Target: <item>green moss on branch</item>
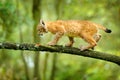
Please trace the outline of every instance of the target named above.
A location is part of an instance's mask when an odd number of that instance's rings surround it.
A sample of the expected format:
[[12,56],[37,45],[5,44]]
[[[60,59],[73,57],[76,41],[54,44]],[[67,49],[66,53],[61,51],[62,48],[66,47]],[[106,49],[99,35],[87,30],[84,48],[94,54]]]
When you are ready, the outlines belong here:
[[53,52],[64,53],[68,54],[77,55],[81,56],[94,58],[107,61],[115,63],[119,65],[120,65],[120,56],[116,56],[116,55],[109,54],[102,52],[88,50],[86,51],[81,51],[77,48],[71,47],[57,46],[45,46],[41,45],[36,47],[35,44],[21,43],[22,44],[18,43],[0,43],[0,49],[7,49],[18,50],[22,50],[37,51],[44,51]]

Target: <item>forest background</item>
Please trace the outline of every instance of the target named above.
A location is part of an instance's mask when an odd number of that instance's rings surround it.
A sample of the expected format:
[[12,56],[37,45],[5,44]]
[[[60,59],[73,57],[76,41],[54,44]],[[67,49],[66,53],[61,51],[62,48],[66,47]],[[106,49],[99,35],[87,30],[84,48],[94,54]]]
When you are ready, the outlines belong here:
[[[51,33],[45,34],[42,38],[38,38],[38,36],[36,30],[36,26],[41,18],[45,21],[54,21],[58,19],[65,20],[88,20],[102,25],[112,30],[112,34],[107,34],[102,31],[99,32],[102,34],[102,38],[95,49],[95,51],[105,52],[108,53],[120,56],[120,4],[120,0],[0,0],[0,42],[5,42],[26,43],[34,43],[39,42],[44,45],[51,40],[53,36]],[[24,51],[6,50],[2,49],[4,50],[0,50],[0,80],[120,80],[120,68],[118,65],[100,60],[84,57],[72,55],[64,54],[56,54],[58,53],[51,54],[48,52],[40,52]],[[78,47],[80,45],[86,45],[86,44],[82,39],[76,38],[75,41],[74,47]],[[68,38],[64,36],[60,40],[58,44],[63,46],[67,41],[68,43]]]

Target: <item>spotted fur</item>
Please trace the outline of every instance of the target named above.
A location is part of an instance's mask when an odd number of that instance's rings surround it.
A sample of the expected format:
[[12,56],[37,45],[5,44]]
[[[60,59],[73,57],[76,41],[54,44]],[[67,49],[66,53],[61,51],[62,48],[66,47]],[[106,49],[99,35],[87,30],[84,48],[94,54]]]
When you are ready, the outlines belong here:
[[109,33],[112,31],[98,24],[88,21],[72,20],[65,21],[61,20],[54,21],[52,22],[53,21],[49,22],[45,22],[41,20],[40,21],[40,22],[37,27],[37,31],[39,35],[41,35],[49,31],[50,32],[55,35],[54,39],[47,44],[50,45],[56,45],[59,39],[64,35],[68,36],[68,37],[70,41],[67,45],[66,43],[66,46],[70,46],[71,47],[73,45],[74,41],[74,37],[78,37],[83,39],[84,40],[88,43],[90,44],[88,46],[84,46],[80,47],[81,50],[92,49],[97,45],[97,43],[101,37],[101,36],[98,32],[99,29],[103,30],[108,33]]

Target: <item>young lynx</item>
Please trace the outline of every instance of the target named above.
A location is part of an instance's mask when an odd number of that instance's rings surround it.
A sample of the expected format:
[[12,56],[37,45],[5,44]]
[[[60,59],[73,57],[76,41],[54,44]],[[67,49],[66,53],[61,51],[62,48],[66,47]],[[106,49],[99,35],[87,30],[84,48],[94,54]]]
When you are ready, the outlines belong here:
[[98,32],[98,29],[104,30],[107,33],[111,33],[111,30],[108,29],[98,24],[93,23],[89,21],[72,20],[65,21],[61,20],[59,20],[51,22],[45,22],[42,20],[40,20],[40,22],[37,27],[37,31],[39,35],[43,35],[43,34],[48,32],[48,31],[54,34],[55,34],[55,35],[54,39],[50,42],[47,44],[51,46],[54,45],[56,45],[59,39],[64,35],[68,36],[69,40],[69,43],[65,45],[67,46],[71,46],[70,47],[73,45],[74,41],[74,37],[78,37],[83,39],[84,40],[88,43],[90,44],[87,46],[83,46],[79,48],[82,50],[82,51],[88,49],[94,49],[94,48],[97,44],[97,43],[99,40],[101,36]]

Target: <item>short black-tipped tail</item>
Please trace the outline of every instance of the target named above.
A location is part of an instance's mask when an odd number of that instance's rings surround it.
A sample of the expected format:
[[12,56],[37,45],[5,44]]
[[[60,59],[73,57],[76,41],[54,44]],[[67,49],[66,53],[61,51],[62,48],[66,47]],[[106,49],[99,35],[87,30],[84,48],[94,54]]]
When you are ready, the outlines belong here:
[[107,33],[111,33],[112,31],[111,30],[106,28],[105,32]]

